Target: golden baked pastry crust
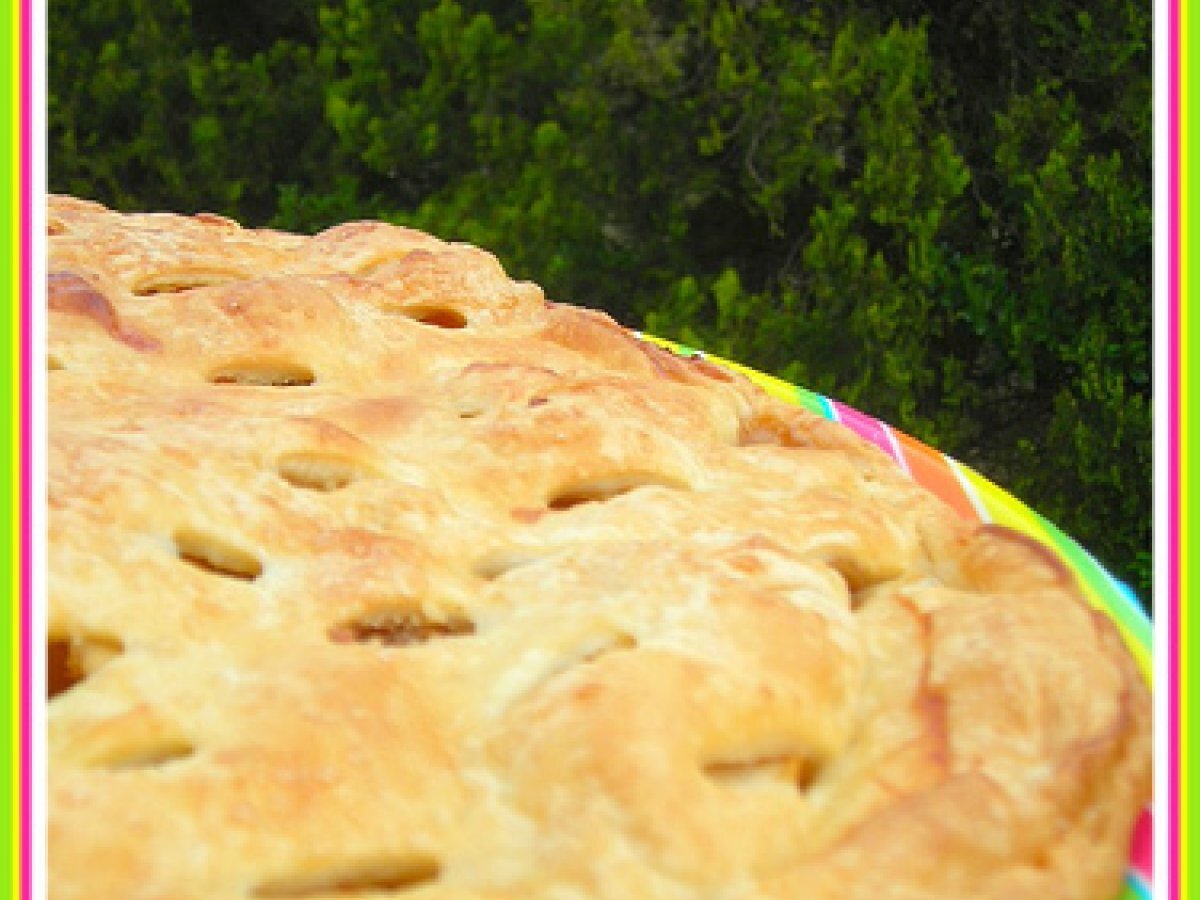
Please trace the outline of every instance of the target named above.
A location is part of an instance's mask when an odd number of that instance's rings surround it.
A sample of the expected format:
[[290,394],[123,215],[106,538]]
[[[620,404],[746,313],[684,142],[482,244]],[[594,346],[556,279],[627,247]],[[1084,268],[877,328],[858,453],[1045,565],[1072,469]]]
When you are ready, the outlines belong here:
[[1150,794],[1149,695],[1112,625],[1083,602],[1065,570],[1039,546],[1002,528],[969,526],[848,430],[766,397],[738,376],[646,346],[599,314],[545,302],[537,286],[511,281],[490,254],[380,223],[351,223],[310,238],[242,228],[217,216],[120,215],[83,200],[49,199],[49,884],[53,898],[225,898],[359,895],[424,898],[1100,898],[1119,890],[1132,823]]

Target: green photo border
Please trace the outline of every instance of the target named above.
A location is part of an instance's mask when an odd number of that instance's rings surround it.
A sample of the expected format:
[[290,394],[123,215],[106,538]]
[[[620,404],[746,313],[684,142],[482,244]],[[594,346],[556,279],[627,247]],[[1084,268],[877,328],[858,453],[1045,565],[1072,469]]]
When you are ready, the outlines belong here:
[[11,896],[30,896],[27,867],[21,863],[28,851],[29,817],[25,804],[27,777],[22,751],[27,712],[21,692],[27,649],[22,643],[23,573],[20,566],[24,544],[22,494],[21,436],[23,347],[21,338],[24,315],[22,256],[22,193],[29,177],[22,160],[22,132],[23,66],[27,63],[21,30],[29,11],[29,0],[9,0],[0,21],[1,39],[6,49],[2,91],[4,140],[0,140],[0,171],[4,172],[2,191],[1,243],[7,248],[3,262],[3,279],[8,297],[2,328],[6,355],[2,396],[4,433],[0,441],[8,476],[2,483],[7,552],[3,556],[3,579],[8,607],[0,625],[4,645],[8,648],[2,720],[5,733],[3,770],[12,774],[4,780],[4,806],[11,811],[5,820],[6,844],[14,850],[4,855],[4,882],[10,886]]

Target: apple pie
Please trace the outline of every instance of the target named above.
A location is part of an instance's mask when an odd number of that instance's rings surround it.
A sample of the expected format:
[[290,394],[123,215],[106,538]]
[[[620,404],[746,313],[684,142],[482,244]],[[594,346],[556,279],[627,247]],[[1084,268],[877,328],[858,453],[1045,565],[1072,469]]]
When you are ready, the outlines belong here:
[[1017,532],[966,522],[848,429],[773,398],[723,367],[654,348],[600,313],[548,301],[536,285],[511,279],[488,252],[381,222],[352,222],[309,236],[245,228],[217,215],[125,214],[58,195],[48,202],[48,883],[54,899],[179,900],[365,896],[403,900],[854,898],[1108,898],[1119,892],[1133,824],[1151,794],[1151,696],[1113,624],[1088,605],[1056,556]]

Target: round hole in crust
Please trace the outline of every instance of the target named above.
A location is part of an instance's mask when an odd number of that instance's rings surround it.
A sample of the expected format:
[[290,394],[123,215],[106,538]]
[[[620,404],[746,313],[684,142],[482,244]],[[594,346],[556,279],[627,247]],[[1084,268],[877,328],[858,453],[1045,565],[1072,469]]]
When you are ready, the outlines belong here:
[[199,288],[216,286],[237,280],[236,276],[221,272],[207,272],[173,273],[168,272],[151,275],[141,279],[133,285],[131,291],[135,296],[146,297],[162,294],[180,293]]
[[511,549],[491,553],[481,558],[474,563],[472,570],[476,576],[485,581],[493,581],[514,570],[537,562],[547,557],[546,551]]
[[481,417],[486,411],[485,407],[481,405],[463,405],[458,410],[458,418],[465,420],[475,419]]
[[206,572],[244,581],[253,581],[262,574],[263,566],[260,560],[253,554],[209,533],[188,529],[181,529],[173,535],[176,551],[180,559]]
[[176,737],[164,737],[155,741],[132,745],[111,753],[99,761],[99,767],[113,772],[132,771],[151,768],[156,768],[187,759],[195,754],[195,747],[187,740]]
[[468,323],[466,316],[458,310],[448,306],[416,305],[417,306],[396,307],[393,311],[420,323],[447,330],[458,330],[466,327]]
[[212,384],[264,387],[298,387],[309,386],[315,383],[316,377],[312,369],[302,364],[284,361],[262,360],[250,360],[226,364],[216,368],[207,375],[208,379]]
[[69,634],[50,634],[47,639],[47,698],[52,699],[85,680],[124,651],[123,642],[109,635],[73,633]]
[[442,872],[438,861],[426,855],[415,855],[380,859],[367,859],[330,867],[313,867],[285,876],[273,878],[262,883],[254,889],[252,896],[256,898],[274,898],[281,900],[322,896],[354,896],[370,894],[394,894],[423,887],[437,880]]
[[583,480],[564,485],[547,498],[546,504],[549,509],[555,511],[566,511],[587,503],[598,503],[614,499],[642,487],[659,487],[677,490],[687,489],[686,485],[673,478],[650,473],[628,473],[605,477]]
[[292,453],[283,455],[277,460],[276,469],[281,478],[294,487],[321,492],[333,492],[344,488],[366,475],[365,469],[349,458],[332,454],[308,453]]
[[424,643],[435,639],[468,636],[475,633],[475,623],[460,616],[449,616],[443,619],[430,617],[416,607],[406,604],[399,604],[394,607],[381,607],[371,609],[329,628],[327,634],[331,642],[339,644],[367,644],[386,647],[401,647]]
[[820,774],[821,766],[815,758],[802,752],[782,752],[714,760],[703,765],[703,772],[715,782],[729,788],[743,789],[774,785],[789,785],[802,792],[812,787]]

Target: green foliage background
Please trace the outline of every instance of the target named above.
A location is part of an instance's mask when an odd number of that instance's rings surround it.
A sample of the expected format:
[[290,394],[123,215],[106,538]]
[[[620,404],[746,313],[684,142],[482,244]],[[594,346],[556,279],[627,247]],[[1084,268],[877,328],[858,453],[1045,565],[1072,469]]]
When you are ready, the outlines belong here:
[[739,360],[837,397],[932,443],[1003,484],[1073,534],[1148,601],[1151,587],[1151,5],[1147,0],[982,4],[967,0],[823,0],[803,6],[777,0],[415,0],[87,0],[49,4],[49,187],[127,209],[213,210],[250,223],[310,232],[345,219],[378,217],[486,246],[517,276],[539,281],[554,298],[606,309],[623,322]]

